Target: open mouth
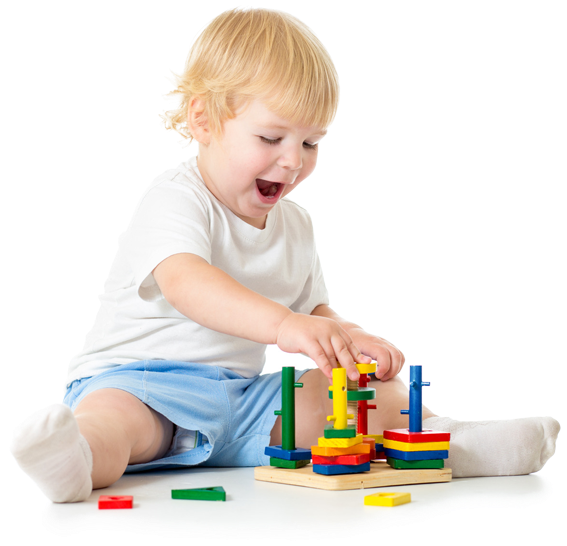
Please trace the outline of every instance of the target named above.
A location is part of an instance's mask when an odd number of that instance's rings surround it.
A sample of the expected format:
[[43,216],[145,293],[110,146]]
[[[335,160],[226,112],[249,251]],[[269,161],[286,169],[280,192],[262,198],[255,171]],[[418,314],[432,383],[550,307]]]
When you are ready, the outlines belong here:
[[259,191],[261,195],[267,199],[274,199],[280,195],[283,185],[283,184],[271,181],[260,179],[256,179],[256,183]]

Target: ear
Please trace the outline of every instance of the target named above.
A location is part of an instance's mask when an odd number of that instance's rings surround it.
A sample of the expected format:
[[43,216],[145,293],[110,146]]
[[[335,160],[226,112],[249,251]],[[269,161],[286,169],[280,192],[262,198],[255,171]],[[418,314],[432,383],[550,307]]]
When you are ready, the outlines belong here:
[[197,96],[191,98],[188,108],[187,117],[187,128],[195,140],[202,144],[209,144],[211,137],[211,132],[209,126],[208,119],[205,110],[205,101],[201,98]]

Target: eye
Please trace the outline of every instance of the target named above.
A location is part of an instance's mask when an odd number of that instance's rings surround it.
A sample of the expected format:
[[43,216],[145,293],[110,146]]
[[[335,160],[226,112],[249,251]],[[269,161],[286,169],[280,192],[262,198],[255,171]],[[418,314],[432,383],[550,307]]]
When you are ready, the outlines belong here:
[[280,142],[281,140],[281,138],[275,139],[269,139],[265,137],[261,136],[260,137],[261,141],[268,144],[273,145],[274,145]]
[[[272,145],[278,144],[282,139],[281,137],[276,139],[271,139],[261,136],[260,137],[261,141],[267,144]],[[314,150],[318,148],[318,143],[312,144],[311,144],[307,142],[303,142],[303,147],[307,149]]]

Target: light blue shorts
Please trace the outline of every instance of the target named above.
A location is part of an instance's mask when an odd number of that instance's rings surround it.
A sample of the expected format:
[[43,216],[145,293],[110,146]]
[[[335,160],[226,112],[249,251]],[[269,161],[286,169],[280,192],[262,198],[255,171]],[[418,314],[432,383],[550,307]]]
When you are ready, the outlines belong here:
[[[118,366],[89,378],[83,378],[70,384],[63,402],[74,410],[82,399],[93,391],[106,388],[120,389],[132,394],[176,425],[176,430],[171,449],[163,458],[148,463],[129,465],[125,472],[136,472],[161,468],[176,468],[196,465],[215,466],[260,466],[269,464],[269,457],[264,454],[265,447],[269,445],[271,431],[277,419],[273,411],[281,409],[281,372],[262,375],[247,379],[225,368],[184,362],[159,360],[146,360]],[[308,370],[296,370],[295,375],[297,381]],[[184,449],[190,441],[192,449]]]

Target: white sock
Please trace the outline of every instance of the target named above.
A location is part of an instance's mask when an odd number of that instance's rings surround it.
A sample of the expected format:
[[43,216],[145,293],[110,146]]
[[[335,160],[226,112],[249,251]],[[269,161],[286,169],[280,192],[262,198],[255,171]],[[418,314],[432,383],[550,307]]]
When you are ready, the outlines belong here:
[[80,434],[77,422],[70,408],[61,404],[55,404],[36,413],[26,420],[15,434],[11,450],[19,465],[38,485],[43,492],[54,502],[79,502],[87,499],[92,491],[91,473],[92,469],[92,452],[86,440]]
[[499,421],[461,422],[443,417],[431,417],[423,421],[423,428],[437,430],[451,433],[449,457],[445,462],[446,467],[451,468],[454,477],[523,475],[539,471],[555,451],[555,442],[560,429],[559,423],[551,417],[538,417]]

